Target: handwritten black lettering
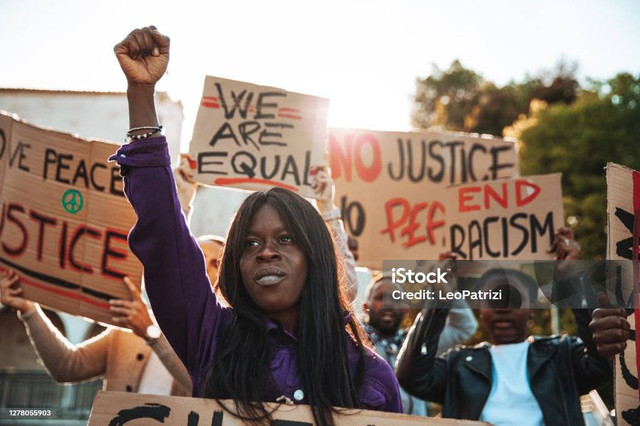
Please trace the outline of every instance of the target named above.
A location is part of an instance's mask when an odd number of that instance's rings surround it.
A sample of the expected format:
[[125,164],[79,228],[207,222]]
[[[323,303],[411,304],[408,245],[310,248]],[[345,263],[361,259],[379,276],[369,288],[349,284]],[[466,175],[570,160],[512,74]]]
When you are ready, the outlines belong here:
[[281,97],[286,97],[286,92],[263,92],[258,94],[258,98],[257,102],[255,119],[272,119],[277,116],[273,113],[264,113],[263,110],[267,108],[278,108],[278,103],[265,103],[264,99],[268,97],[272,97],[276,96]]
[[0,129],[0,159],[4,157],[4,155],[6,148],[7,143],[5,133],[3,129]]
[[348,229],[350,234],[356,237],[360,236],[364,229],[366,221],[366,214],[364,208],[360,202],[356,201],[348,202],[347,197],[342,195],[340,202],[341,206],[341,217]]
[[200,174],[208,174],[227,175],[228,173],[222,170],[218,170],[208,166],[213,166],[224,165],[224,161],[206,161],[212,158],[212,159],[225,158],[228,156],[228,152],[199,152],[197,158],[197,172]]
[[[253,94],[251,91],[247,96],[247,89],[244,90],[238,94],[231,90],[232,106],[230,110],[225,96],[220,83],[214,83],[218,93],[219,101],[224,110],[225,118],[226,120],[233,119],[236,109],[243,119],[246,119],[249,106],[253,98]],[[244,98],[244,105],[241,104]]]
[[167,406],[155,403],[146,403],[145,405],[127,409],[120,410],[117,416],[112,419],[109,423],[109,426],[122,426],[130,421],[140,419],[153,419],[160,423],[164,423],[164,420],[168,418],[172,410]]
[[18,143],[10,158],[9,162],[9,166],[12,168],[17,157],[18,161],[18,168],[24,171],[28,172],[30,171],[29,167],[25,164],[23,162],[26,158],[25,150],[29,149],[32,145],[21,142]]

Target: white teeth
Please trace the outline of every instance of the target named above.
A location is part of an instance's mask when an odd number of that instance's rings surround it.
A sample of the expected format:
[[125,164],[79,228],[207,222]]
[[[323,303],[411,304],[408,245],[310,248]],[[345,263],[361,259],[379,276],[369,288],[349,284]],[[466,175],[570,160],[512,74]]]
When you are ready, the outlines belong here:
[[266,285],[275,283],[282,279],[282,276],[276,275],[265,275],[256,281],[260,284]]

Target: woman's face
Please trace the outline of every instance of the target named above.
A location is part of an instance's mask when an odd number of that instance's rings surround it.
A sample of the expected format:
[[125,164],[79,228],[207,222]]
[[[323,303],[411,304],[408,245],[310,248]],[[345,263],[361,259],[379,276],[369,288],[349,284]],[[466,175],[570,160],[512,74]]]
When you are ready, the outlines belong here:
[[523,304],[523,297],[521,291],[517,286],[521,286],[526,288],[526,284],[521,283],[504,279],[495,279],[490,281],[485,285],[484,289],[500,290],[504,300],[490,302],[479,310],[481,322],[486,330],[490,335],[494,344],[505,344],[518,343],[524,341],[529,334],[528,320],[530,319],[531,313],[530,309],[525,308],[530,305],[528,301]]
[[240,260],[240,265],[243,282],[251,298],[269,317],[280,321],[283,325],[297,318],[298,305],[307,275],[307,262],[304,254],[283,224],[277,211],[269,204],[265,204],[254,214],[248,231],[242,256]]

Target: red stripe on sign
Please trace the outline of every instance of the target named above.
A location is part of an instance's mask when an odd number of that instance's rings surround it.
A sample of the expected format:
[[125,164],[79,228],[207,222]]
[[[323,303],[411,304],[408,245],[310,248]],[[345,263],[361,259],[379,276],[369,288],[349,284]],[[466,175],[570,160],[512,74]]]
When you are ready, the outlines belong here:
[[203,106],[209,108],[220,108],[220,105],[217,103],[204,101],[200,104]]
[[209,100],[217,102],[218,100],[218,98],[214,96],[203,96],[203,100]]
[[[638,263],[638,255],[640,244],[640,173],[634,171],[632,174],[633,178],[633,203],[634,217],[633,232],[632,249],[633,269],[634,301],[634,311],[635,327],[637,332],[640,322],[640,271]],[[640,338],[636,333],[636,339],[635,343],[636,351],[636,363],[637,371],[640,372]],[[640,388],[638,391],[640,396]]]
[[110,303],[96,301],[80,293],[55,288],[51,288],[39,283],[23,278],[22,277],[20,282],[28,285],[39,288],[43,290],[83,302],[109,311]]
[[298,109],[282,107],[283,108],[279,108],[278,112],[287,112],[296,113],[300,113],[300,110]]
[[280,182],[263,179],[241,178],[219,178],[215,180],[215,184],[221,186],[227,186],[235,184],[244,183],[254,183],[280,187],[296,192],[298,192],[298,188]]
[[293,119],[300,120],[302,117],[289,114],[284,114],[278,113],[278,117],[281,118],[289,118]]
[[[109,310],[110,305],[106,302],[99,302],[92,299],[80,293],[80,292],[65,290],[53,287],[53,288],[43,284],[30,280],[23,275],[19,274],[20,278],[20,283],[30,286],[38,288],[47,292],[56,294],[65,297],[72,299],[79,300],[88,304],[107,310]],[[7,269],[0,267],[0,271],[6,271]]]

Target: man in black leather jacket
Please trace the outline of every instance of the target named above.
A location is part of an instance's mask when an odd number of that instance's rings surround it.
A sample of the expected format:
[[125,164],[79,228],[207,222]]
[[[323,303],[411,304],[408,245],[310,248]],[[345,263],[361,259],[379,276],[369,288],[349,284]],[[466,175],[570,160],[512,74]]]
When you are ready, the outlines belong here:
[[[629,327],[621,319],[626,315],[622,309],[601,310],[605,315],[595,315],[590,328],[599,331],[600,342],[594,342],[589,326],[592,319],[588,310],[574,310],[581,339],[569,336],[527,337],[529,313],[527,309],[514,309],[508,306],[480,310],[481,318],[495,345],[485,342],[473,347],[457,347],[438,359],[436,349],[448,310],[425,308],[415,321],[400,352],[396,366],[396,373],[401,386],[418,398],[443,404],[443,417],[476,420],[490,420],[489,412],[498,418],[512,416],[515,424],[584,425],[579,396],[612,381],[612,367],[607,357],[624,348],[623,338]],[[494,364],[507,359],[492,359],[495,348],[519,345],[525,345],[524,350],[521,379],[504,374],[496,376],[504,367]],[[503,389],[522,391],[528,384],[531,390],[525,389],[532,404],[525,407],[520,406],[522,398],[514,393],[509,401],[510,394]],[[576,259],[579,252],[566,253],[572,247],[564,247],[559,259]],[[500,274],[492,272],[493,285],[500,285]],[[597,352],[600,344],[608,350],[603,356]],[[509,272],[509,282],[519,277]],[[561,236],[565,244],[574,244],[573,238],[567,243],[565,236]],[[500,392],[503,399],[495,399]],[[618,317],[614,322],[612,316]]]

